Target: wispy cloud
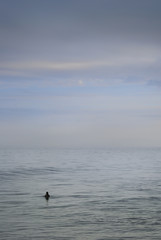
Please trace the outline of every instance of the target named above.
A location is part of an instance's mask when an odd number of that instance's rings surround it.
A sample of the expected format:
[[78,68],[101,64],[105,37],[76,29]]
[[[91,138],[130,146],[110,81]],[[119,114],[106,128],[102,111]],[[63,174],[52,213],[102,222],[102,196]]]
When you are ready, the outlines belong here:
[[138,59],[138,57],[123,56],[119,56],[114,59],[112,56],[110,59],[102,61],[94,61],[74,62],[51,62],[47,61],[45,62],[41,61],[19,62],[11,62],[1,63],[0,67],[3,69],[19,70],[62,70],[60,71],[69,70],[82,70],[91,69],[97,67],[117,67],[126,66],[137,65],[154,64],[156,60],[155,58],[149,57],[151,58],[146,58],[143,56]]
[[[62,80],[64,77],[64,83],[65,85],[69,83],[71,84],[77,82],[79,86],[91,81],[91,84],[93,80],[93,84],[98,83],[102,84],[102,81],[110,84],[112,79],[114,85],[119,82],[126,82],[127,84],[129,78],[135,77],[135,81],[139,77],[140,83],[145,81],[146,82],[150,80],[158,78],[157,73],[156,67],[154,72],[153,69],[157,61],[156,56],[131,56],[129,55],[111,57],[102,60],[78,61],[74,62],[68,61],[64,62],[46,61],[23,61],[5,62],[1,62],[0,67],[0,76],[16,77],[29,78],[27,79],[33,78],[46,81],[45,83],[52,78],[52,80],[57,79],[57,84],[62,84]],[[137,78],[136,75],[136,70],[137,72]]]

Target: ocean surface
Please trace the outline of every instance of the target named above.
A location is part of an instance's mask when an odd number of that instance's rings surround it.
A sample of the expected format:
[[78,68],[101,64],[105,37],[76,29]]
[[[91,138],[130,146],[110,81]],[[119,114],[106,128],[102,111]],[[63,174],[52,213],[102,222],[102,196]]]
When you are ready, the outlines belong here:
[[[49,149],[28,149],[22,150],[10,149],[0,149],[0,240],[26,240],[30,239],[65,240],[99,240],[150,239],[161,240],[161,149],[156,149]],[[47,190],[51,196],[48,201],[43,197]]]

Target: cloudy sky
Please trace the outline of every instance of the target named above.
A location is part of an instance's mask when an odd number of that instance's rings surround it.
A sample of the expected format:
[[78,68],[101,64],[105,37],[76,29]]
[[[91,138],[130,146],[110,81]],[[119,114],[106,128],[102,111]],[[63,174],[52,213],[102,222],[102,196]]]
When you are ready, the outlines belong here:
[[20,0],[0,0],[0,147],[10,146],[51,147],[127,147],[161,147],[161,0],[155,0]]

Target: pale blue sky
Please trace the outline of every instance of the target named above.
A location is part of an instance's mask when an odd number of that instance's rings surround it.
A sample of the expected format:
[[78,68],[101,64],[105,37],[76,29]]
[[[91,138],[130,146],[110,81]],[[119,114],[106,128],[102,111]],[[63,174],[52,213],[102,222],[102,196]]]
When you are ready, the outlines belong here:
[[161,147],[161,20],[161,0],[155,0],[53,0],[0,0],[0,7],[0,123],[0,146],[33,147],[128,147]]

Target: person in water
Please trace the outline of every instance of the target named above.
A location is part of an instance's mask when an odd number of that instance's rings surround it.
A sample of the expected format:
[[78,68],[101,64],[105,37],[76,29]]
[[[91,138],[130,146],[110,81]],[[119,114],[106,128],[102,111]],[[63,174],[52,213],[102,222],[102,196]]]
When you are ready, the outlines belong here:
[[47,191],[44,197],[47,199],[45,200],[48,200],[50,196],[48,192]]

